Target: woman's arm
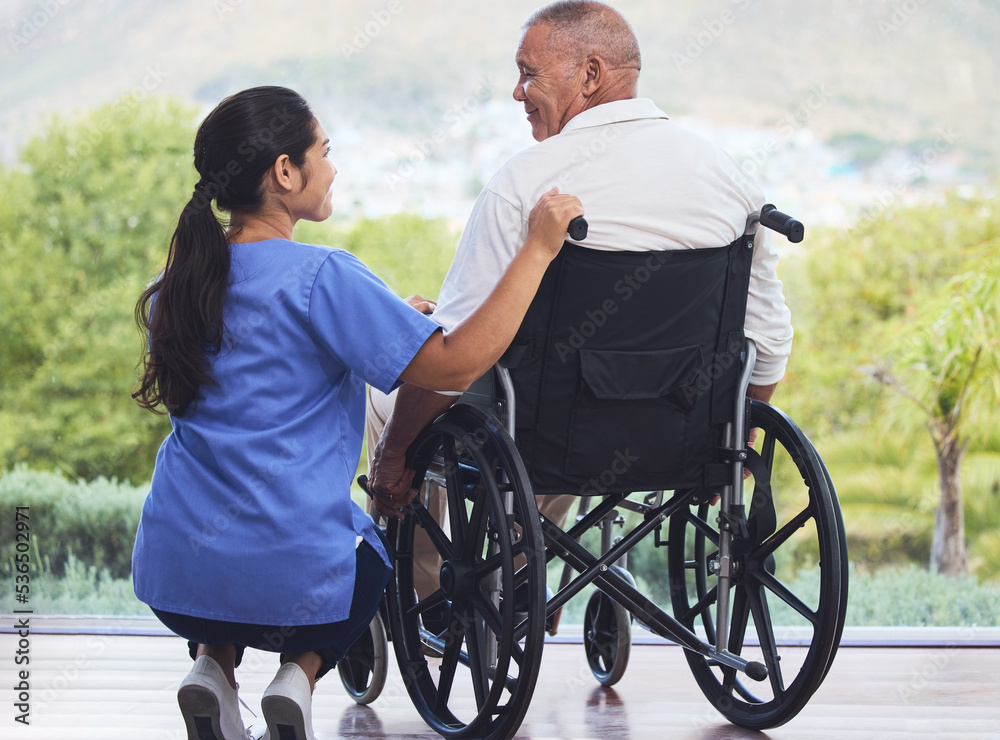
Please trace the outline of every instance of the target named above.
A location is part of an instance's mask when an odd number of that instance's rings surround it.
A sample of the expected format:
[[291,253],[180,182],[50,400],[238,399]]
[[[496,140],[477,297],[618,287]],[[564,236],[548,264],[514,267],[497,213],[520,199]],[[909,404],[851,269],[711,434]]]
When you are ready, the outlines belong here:
[[492,292],[472,314],[447,334],[437,332],[428,339],[399,377],[406,382],[430,390],[463,391],[497,361],[513,339],[535,294],[548,265],[561,249],[569,222],[584,211],[577,197],[561,194],[554,188],[540,198],[529,216],[529,227],[525,242]]
[[512,340],[522,321],[548,265],[561,249],[569,220],[582,213],[582,207],[576,198],[561,195],[554,189],[542,197],[529,216],[529,229],[525,242],[495,288],[475,312],[446,335],[438,332],[430,337],[400,376],[406,383],[399,389],[395,407],[407,410],[402,414],[393,413],[388,419],[374,453],[368,488],[377,511],[390,518],[403,518],[399,508],[407,505],[417,493],[411,486],[413,471],[405,468],[406,449],[425,426],[454,403],[457,397],[438,394],[432,390],[463,391],[496,362]]

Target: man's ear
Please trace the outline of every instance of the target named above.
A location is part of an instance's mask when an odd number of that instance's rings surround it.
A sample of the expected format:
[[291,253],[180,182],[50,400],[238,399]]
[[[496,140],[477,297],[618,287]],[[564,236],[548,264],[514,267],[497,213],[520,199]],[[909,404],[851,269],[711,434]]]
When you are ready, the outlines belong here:
[[582,94],[586,97],[590,97],[598,91],[605,81],[608,69],[606,62],[600,57],[596,55],[592,55],[585,60],[582,66],[583,79]]

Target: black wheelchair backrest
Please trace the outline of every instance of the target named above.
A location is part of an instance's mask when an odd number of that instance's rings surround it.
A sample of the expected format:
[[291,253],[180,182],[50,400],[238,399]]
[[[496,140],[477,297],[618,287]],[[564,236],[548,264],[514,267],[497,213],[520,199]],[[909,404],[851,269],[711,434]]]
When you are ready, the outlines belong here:
[[743,330],[754,236],[752,232],[721,248],[650,252],[602,251],[566,244],[546,274],[518,334],[501,362],[510,370],[516,397],[516,442],[529,471],[535,493],[570,493],[593,496],[610,492],[684,488],[705,485],[719,456],[719,426],[732,419],[744,340]]

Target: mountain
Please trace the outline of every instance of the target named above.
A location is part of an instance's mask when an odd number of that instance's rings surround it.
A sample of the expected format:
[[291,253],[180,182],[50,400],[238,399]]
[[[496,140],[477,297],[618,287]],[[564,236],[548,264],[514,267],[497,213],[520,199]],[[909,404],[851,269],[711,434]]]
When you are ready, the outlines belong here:
[[[532,0],[303,0],[293,3],[270,0],[35,0],[4,2],[0,48],[0,156],[10,161],[18,145],[50,114],[85,110],[112,99],[135,104],[150,95],[171,95],[208,108],[229,92],[257,84],[284,84],[300,90],[325,120],[344,130],[343,142],[368,146],[367,165],[388,166],[383,182],[409,161],[447,158],[455,148],[460,158],[480,157],[484,173],[511,152],[531,143],[520,107],[509,98],[516,79],[513,57],[521,23],[538,4]],[[672,115],[724,135],[748,159],[772,159],[773,150],[816,141],[837,151],[827,168],[845,168],[863,180],[874,166],[883,180],[947,177],[985,182],[1000,171],[1000,6],[991,0],[834,0],[794,3],[783,0],[623,0],[616,4],[635,26],[644,53],[640,90]],[[476,170],[462,190],[475,190],[483,176]],[[485,155],[482,138],[501,138]],[[448,138],[426,149],[442,129]]]

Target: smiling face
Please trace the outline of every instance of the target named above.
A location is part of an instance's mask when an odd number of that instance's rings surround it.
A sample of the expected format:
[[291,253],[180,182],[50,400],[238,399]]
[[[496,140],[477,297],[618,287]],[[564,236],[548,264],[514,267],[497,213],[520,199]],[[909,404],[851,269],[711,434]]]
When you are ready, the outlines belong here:
[[523,104],[535,141],[541,141],[559,133],[567,122],[586,107],[586,99],[581,95],[582,79],[578,73],[582,60],[570,60],[561,48],[552,44],[551,26],[544,24],[537,24],[527,28],[522,34],[515,59],[519,72],[519,80],[513,92],[514,99]]

